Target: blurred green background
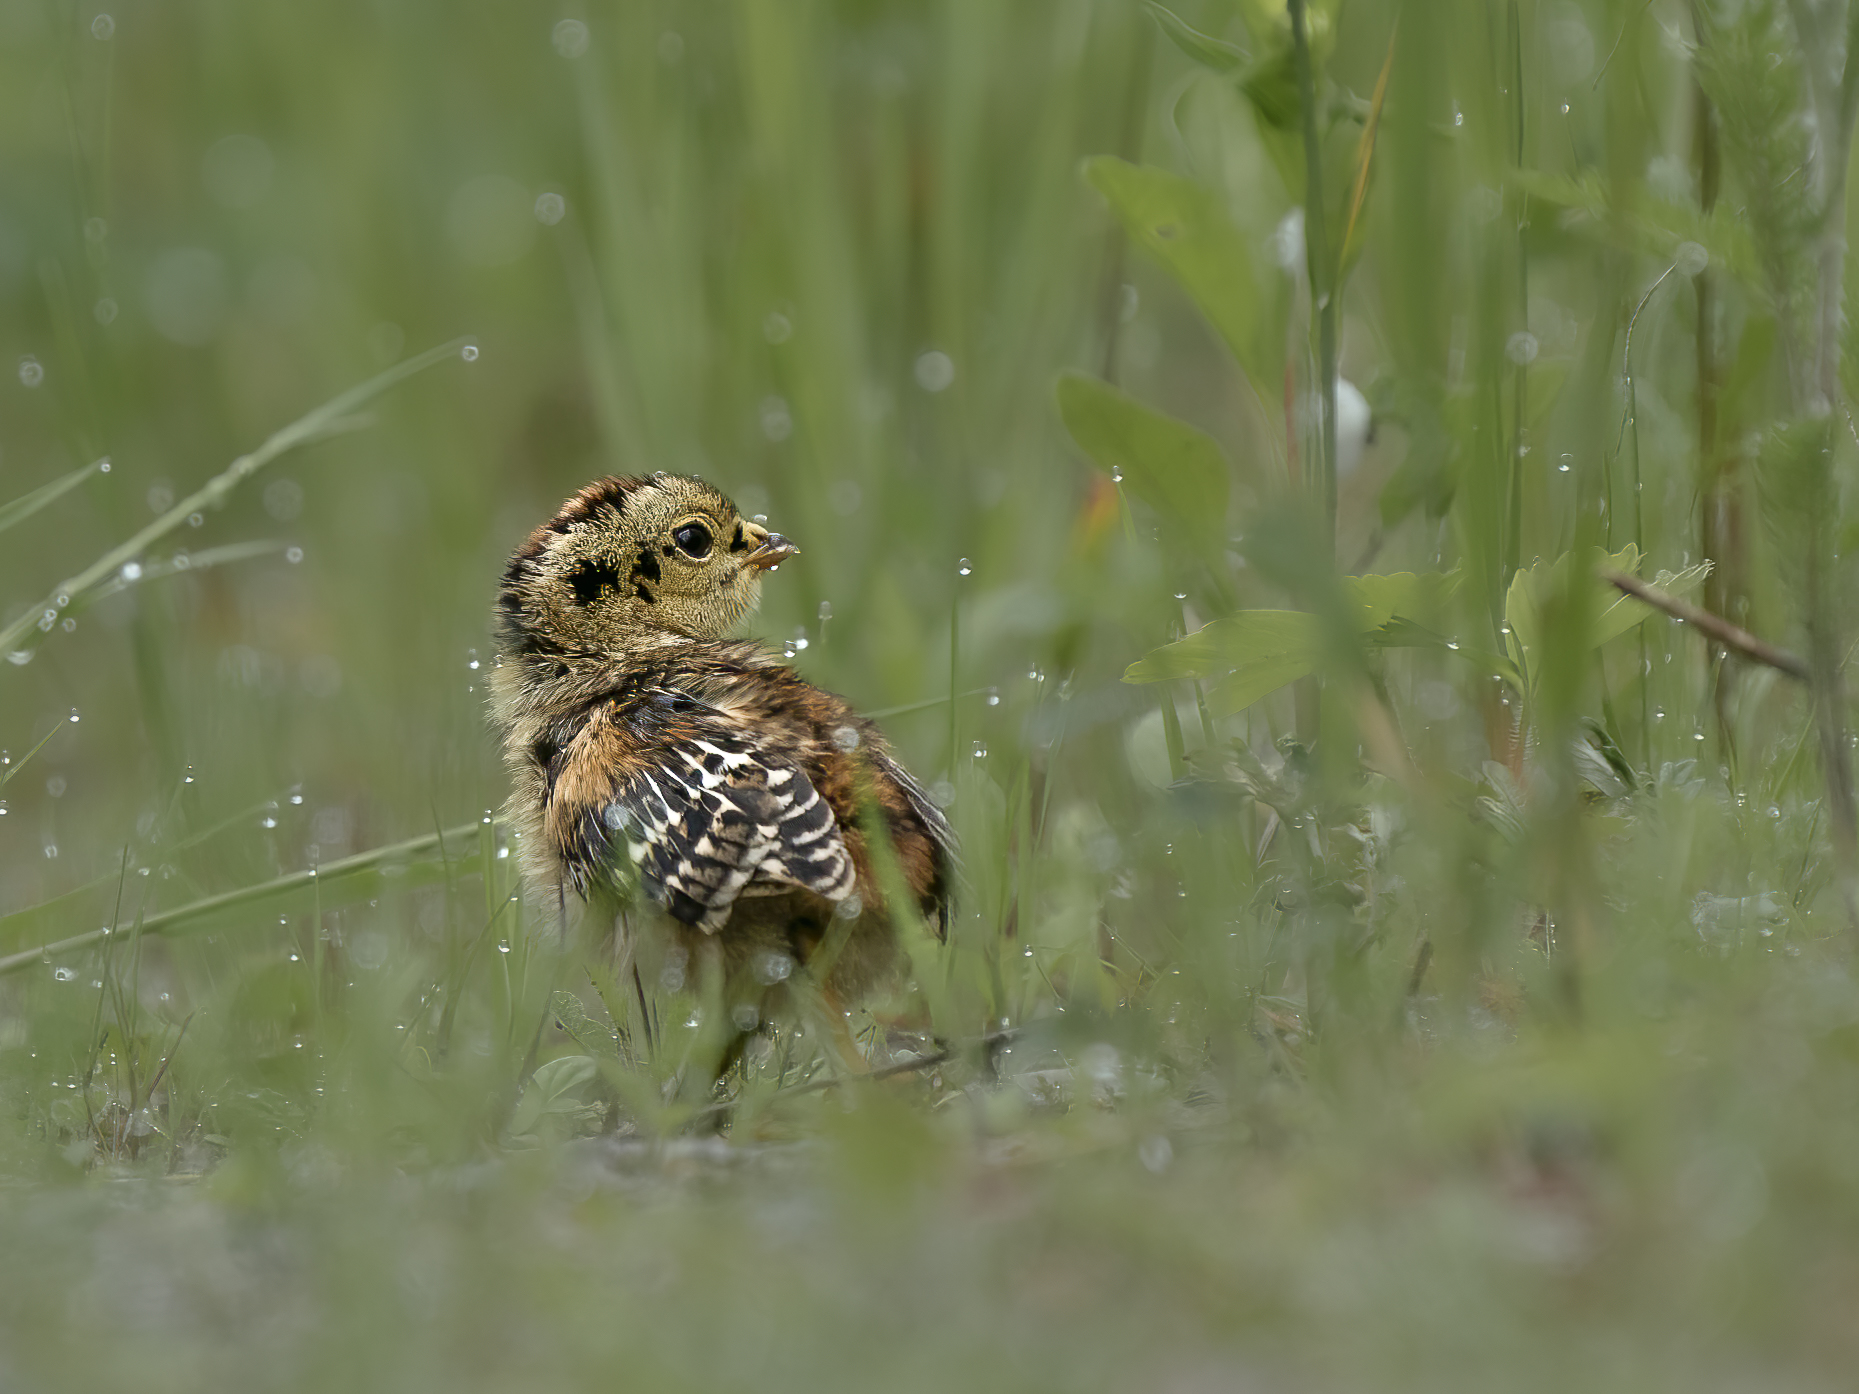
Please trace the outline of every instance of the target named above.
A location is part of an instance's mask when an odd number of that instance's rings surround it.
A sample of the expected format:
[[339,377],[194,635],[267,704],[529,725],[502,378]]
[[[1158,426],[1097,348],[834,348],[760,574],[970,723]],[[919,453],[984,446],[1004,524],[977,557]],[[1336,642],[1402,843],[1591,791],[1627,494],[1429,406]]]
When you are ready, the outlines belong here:
[[[1849,1381],[1859,1292],[1859,1048],[1845,662],[1853,637],[1843,230],[1852,116],[1847,4],[1568,0],[1313,3],[1301,31],[1275,0],[745,0],[574,5],[0,2],[0,508],[0,649],[0,1388],[419,1388],[1820,1389]],[[751,628],[883,723],[963,833],[965,891],[948,946],[914,938],[912,980],[854,1020],[876,1063],[948,1046],[937,1066],[836,1086],[789,1025],[764,1040],[722,1125],[673,1083],[716,1019],[671,980],[651,984],[657,1049],[587,941],[559,944],[514,883],[483,689],[495,579],[514,544],[594,475],[699,471],[801,545]],[[1595,579],[1618,565],[1804,654],[1813,685],[1735,657]],[[430,361],[196,509],[160,520],[275,430],[431,349]]]

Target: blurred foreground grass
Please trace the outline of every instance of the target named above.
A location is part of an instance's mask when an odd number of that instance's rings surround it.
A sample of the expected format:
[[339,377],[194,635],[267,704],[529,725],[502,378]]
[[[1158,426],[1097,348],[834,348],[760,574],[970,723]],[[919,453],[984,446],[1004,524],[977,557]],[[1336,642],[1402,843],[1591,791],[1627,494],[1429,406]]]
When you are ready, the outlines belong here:
[[[1859,1302],[1859,1028],[1844,662],[1852,631],[1852,437],[1839,314],[1852,100],[1846,6],[1537,0],[1298,7],[1206,0],[1166,12],[1110,0],[641,3],[549,12],[476,4],[0,4],[0,745],[0,1391],[81,1388],[1380,1388],[1815,1389],[1849,1383]],[[703,471],[802,544],[755,624],[809,675],[876,712],[958,822],[968,879],[949,946],[914,944],[914,981],[854,1023],[879,1064],[948,1057],[880,1080],[836,1084],[790,1027],[756,1051],[726,1124],[665,1088],[716,1016],[663,975],[643,1005],[517,895],[480,684],[493,582],[513,543],[593,474],[654,468]],[[1810,683],[1732,656],[1605,584],[1602,565],[1628,569],[1800,653]]]

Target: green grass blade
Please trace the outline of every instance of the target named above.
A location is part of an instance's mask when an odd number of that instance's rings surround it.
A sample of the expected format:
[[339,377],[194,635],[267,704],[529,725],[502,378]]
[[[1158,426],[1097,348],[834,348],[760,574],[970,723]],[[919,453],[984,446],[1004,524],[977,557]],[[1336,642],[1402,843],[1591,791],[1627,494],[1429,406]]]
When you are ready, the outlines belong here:
[[78,468],[0,507],[0,532],[21,523],[51,504],[95,474],[108,471],[110,463],[107,457]]

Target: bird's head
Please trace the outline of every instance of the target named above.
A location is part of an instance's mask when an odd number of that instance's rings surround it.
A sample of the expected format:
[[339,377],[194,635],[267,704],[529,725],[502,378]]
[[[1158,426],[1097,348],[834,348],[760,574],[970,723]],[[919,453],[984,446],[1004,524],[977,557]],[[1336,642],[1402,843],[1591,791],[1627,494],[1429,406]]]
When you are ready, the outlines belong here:
[[673,635],[701,639],[722,638],[759,602],[762,575],[798,550],[786,538],[740,516],[731,500],[711,485],[691,477],[656,474],[643,477],[608,477],[587,485],[517,550],[506,572],[500,595],[500,626],[505,652],[586,653],[626,647]]

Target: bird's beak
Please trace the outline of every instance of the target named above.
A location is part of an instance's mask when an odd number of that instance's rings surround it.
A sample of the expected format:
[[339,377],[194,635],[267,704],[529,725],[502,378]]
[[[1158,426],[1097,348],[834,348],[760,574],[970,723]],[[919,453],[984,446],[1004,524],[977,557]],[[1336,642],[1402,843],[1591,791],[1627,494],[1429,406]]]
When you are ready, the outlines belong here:
[[750,536],[759,544],[744,560],[745,565],[760,570],[771,570],[798,552],[799,548],[782,534],[764,531],[758,527],[751,531]]

